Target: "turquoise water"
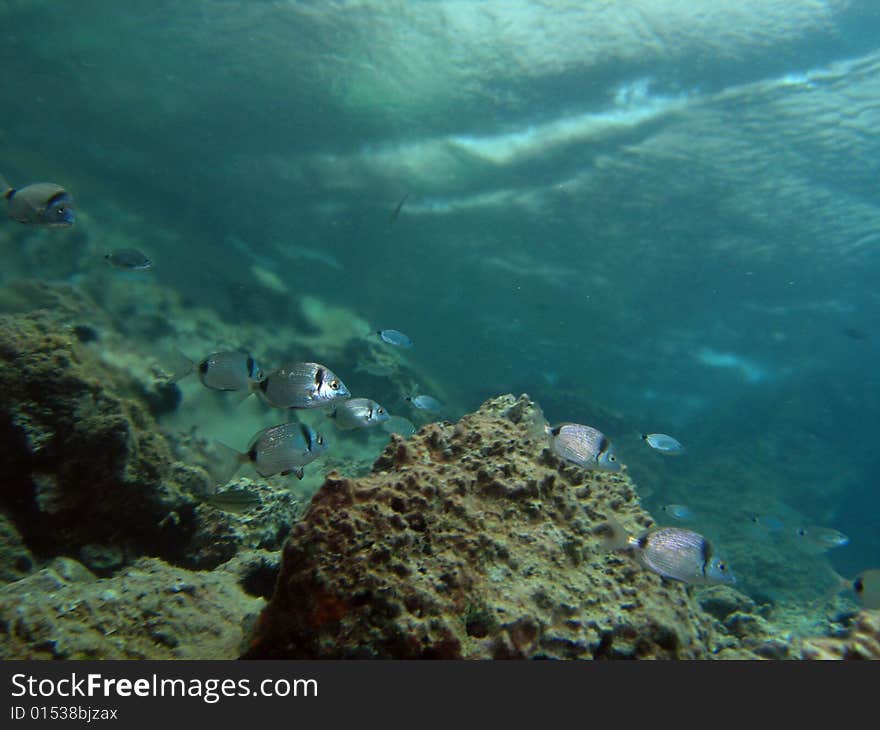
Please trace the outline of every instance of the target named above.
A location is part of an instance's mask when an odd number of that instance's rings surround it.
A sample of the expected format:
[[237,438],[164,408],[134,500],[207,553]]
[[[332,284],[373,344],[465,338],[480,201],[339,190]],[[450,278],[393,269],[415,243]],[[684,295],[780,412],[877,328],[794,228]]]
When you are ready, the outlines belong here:
[[[495,394],[528,392],[551,420],[591,423],[609,435],[656,518],[663,503],[684,503],[698,515],[694,524],[724,548],[748,592],[767,596],[828,587],[830,567],[846,576],[880,564],[878,473],[878,293],[880,205],[877,189],[880,12],[871,1],[753,0],[732,4],[646,0],[625,4],[569,2],[261,2],[223,1],[116,3],[85,0],[61,14],[51,2],[0,2],[4,82],[0,87],[0,171],[15,185],[47,179],[64,185],[76,198],[79,220],[73,230],[25,231],[9,220],[2,227],[3,284],[24,277],[71,283],[101,300],[143,362],[175,347],[196,358],[223,347],[249,346],[264,364],[277,365],[297,347],[316,357],[342,358],[344,342],[381,328],[399,328],[416,342],[411,352],[393,354],[408,367],[407,382],[357,372],[354,360],[328,362],[349,383],[416,422],[427,420],[403,400],[417,388],[441,399],[454,419]],[[170,430],[193,426],[239,447],[268,417],[254,398],[235,412],[191,381],[182,382],[183,406],[162,422]],[[149,278],[125,281],[102,266],[106,249],[136,245],[156,261]],[[800,550],[791,532],[800,525],[828,526],[846,532],[851,543],[817,556]],[[671,433],[687,445],[687,455],[673,459],[651,452],[638,436],[653,431]],[[338,437],[343,452],[377,452],[385,437],[373,433]],[[755,514],[780,519],[781,533],[748,529]],[[195,313],[205,310],[226,327],[206,337]],[[163,311],[156,303],[172,292],[180,307]]]

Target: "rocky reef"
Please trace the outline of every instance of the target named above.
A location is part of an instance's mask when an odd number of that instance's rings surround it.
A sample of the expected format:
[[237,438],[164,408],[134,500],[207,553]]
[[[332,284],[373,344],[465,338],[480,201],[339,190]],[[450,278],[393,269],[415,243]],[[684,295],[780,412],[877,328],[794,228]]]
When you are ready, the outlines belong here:
[[635,532],[652,524],[626,474],[589,472],[561,461],[546,448],[541,410],[526,395],[496,397],[457,423],[430,423],[408,442],[394,436],[368,476],[354,480],[332,472],[314,497],[305,518],[297,523],[285,547],[275,595],[261,617],[247,658],[706,658],[725,650],[725,633],[683,584],[667,582],[637,566],[628,556],[607,552],[594,530],[611,514]]
[[[211,444],[195,430],[176,431],[160,419],[179,406],[181,394],[157,378],[88,295],[69,286],[19,282],[0,291],[0,464],[0,657],[5,658],[675,658],[875,658],[878,637],[876,617],[838,596],[805,634],[794,629],[803,618],[730,587],[688,587],[643,570],[629,555],[607,551],[597,530],[611,514],[635,534],[654,524],[627,473],[590,472],[562,461],[547,448],[542,410],[527,396],[498,396],[456,422],[428,422],[410,439],[392,435],[370,469],[344,449],[324,465],[330,471],[308,505],[291,491],[289,480],[241,475],[221,495],[209,474]],[[381,363],[382,351],[359,339],[343,346],[361,361],[408,372],[404,361]],[[378,372],[360,372],[364,378],[382,379]]]

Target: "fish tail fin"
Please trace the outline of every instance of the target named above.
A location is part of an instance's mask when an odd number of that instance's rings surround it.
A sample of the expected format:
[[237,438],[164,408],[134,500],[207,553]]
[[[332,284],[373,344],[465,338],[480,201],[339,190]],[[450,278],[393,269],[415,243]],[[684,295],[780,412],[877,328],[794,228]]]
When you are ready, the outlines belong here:
[[169,382],[174,383],[191,374],[196,367],[196,363],[179,349],[175,348],[169,356],[168,368],[171,374],[169,378]]
[[827,588],[823,595],[825,601],[829,601],[833,599],[842,592],[849,591],[853,591],[853,580],[846,578],[838,573],[832,568],[830,570],[832,581],[831,585]]
[[595,531],[602,538],[603,544],[606,550],[611,551],[619,550],[632,547],[634,539],[618,520],[609,514],[606,518],[606,521],[597,527]]
[[251,381],[246,389],[242,391],[235,392],[233,399],[235,408],[240,407],[243,403],[249,399],[249,397],[257,391],[259,387],[259,383],[255,381]]
[[241,467],[248,459],[247,455],[219,441],[215,441],[214,444],[217,455],[217,458],[210,471],[211,476],[218,484],[223,485],[227,484],[235,475]]

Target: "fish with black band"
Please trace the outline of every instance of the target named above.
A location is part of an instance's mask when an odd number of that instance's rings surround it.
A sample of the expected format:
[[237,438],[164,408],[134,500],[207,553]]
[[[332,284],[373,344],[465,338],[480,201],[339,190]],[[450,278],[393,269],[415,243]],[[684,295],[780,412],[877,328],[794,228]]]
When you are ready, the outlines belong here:
[[350,392],[340,378],[331,370],[322,364],[313,362],[291,362],[268,374],[259,385],[258,391],[263,399],[270,405],[277,408],[314,408],[330,404],[340,399],[350,397]]
[[243,464],[250,463],[261,477],[268,477],[278,475],[286,476],[292,474],[301,480],[304,475],[304,467],[325,453],[329,447],[323,436],[317,432],[309,425],[296,422],[288,422],[263,429],[255,434],[245,452],[240,452],[222,443],[216,445],[225,456],[215,472],[223,483],[228,482]]
[[8,203],[8,214],[11,219],[24,224],[48,227],[70,227],[74,224],[75,215],[73,198],[64,188],[54,183],[43,182],[31,184],[18,189],[14,188],[0,174],[0,194]]
[[266,375],[251,354],[245,351],[222,351],[210,354],[197,363],[179,351],[175,353],[179,362],[174,364],[171,382],[176,382],[196,370],[201,383],[211,389],[222,391],[245,391],[248,395],[257,388]]

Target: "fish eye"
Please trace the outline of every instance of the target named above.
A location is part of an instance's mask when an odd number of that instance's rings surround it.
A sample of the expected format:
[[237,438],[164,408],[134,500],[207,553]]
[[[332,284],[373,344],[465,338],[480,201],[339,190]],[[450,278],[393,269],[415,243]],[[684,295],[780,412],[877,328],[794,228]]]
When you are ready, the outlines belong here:
[[616,460],[616,456],[612,455],[609,458],[609,459],[611,462],[615,462]]
[[718,565],[718,569],[721,571],[726,571],[727,567],[725,563],[723,562],[719,562]]
[[797,534],[800,536],[804,536],[806,535],[806,531],[804,528],[800,528],[797,530]]
[[338,390],[339,386],[339,381],[334,379],[329,384],[332,390]]
[[377,409],[377,413],[380,415],[384,414],[384,409],[380,407],[380,408]]
[[318,436],[316,440],[319,445],[323,445],[323,443],[324,441],[322,436]]

